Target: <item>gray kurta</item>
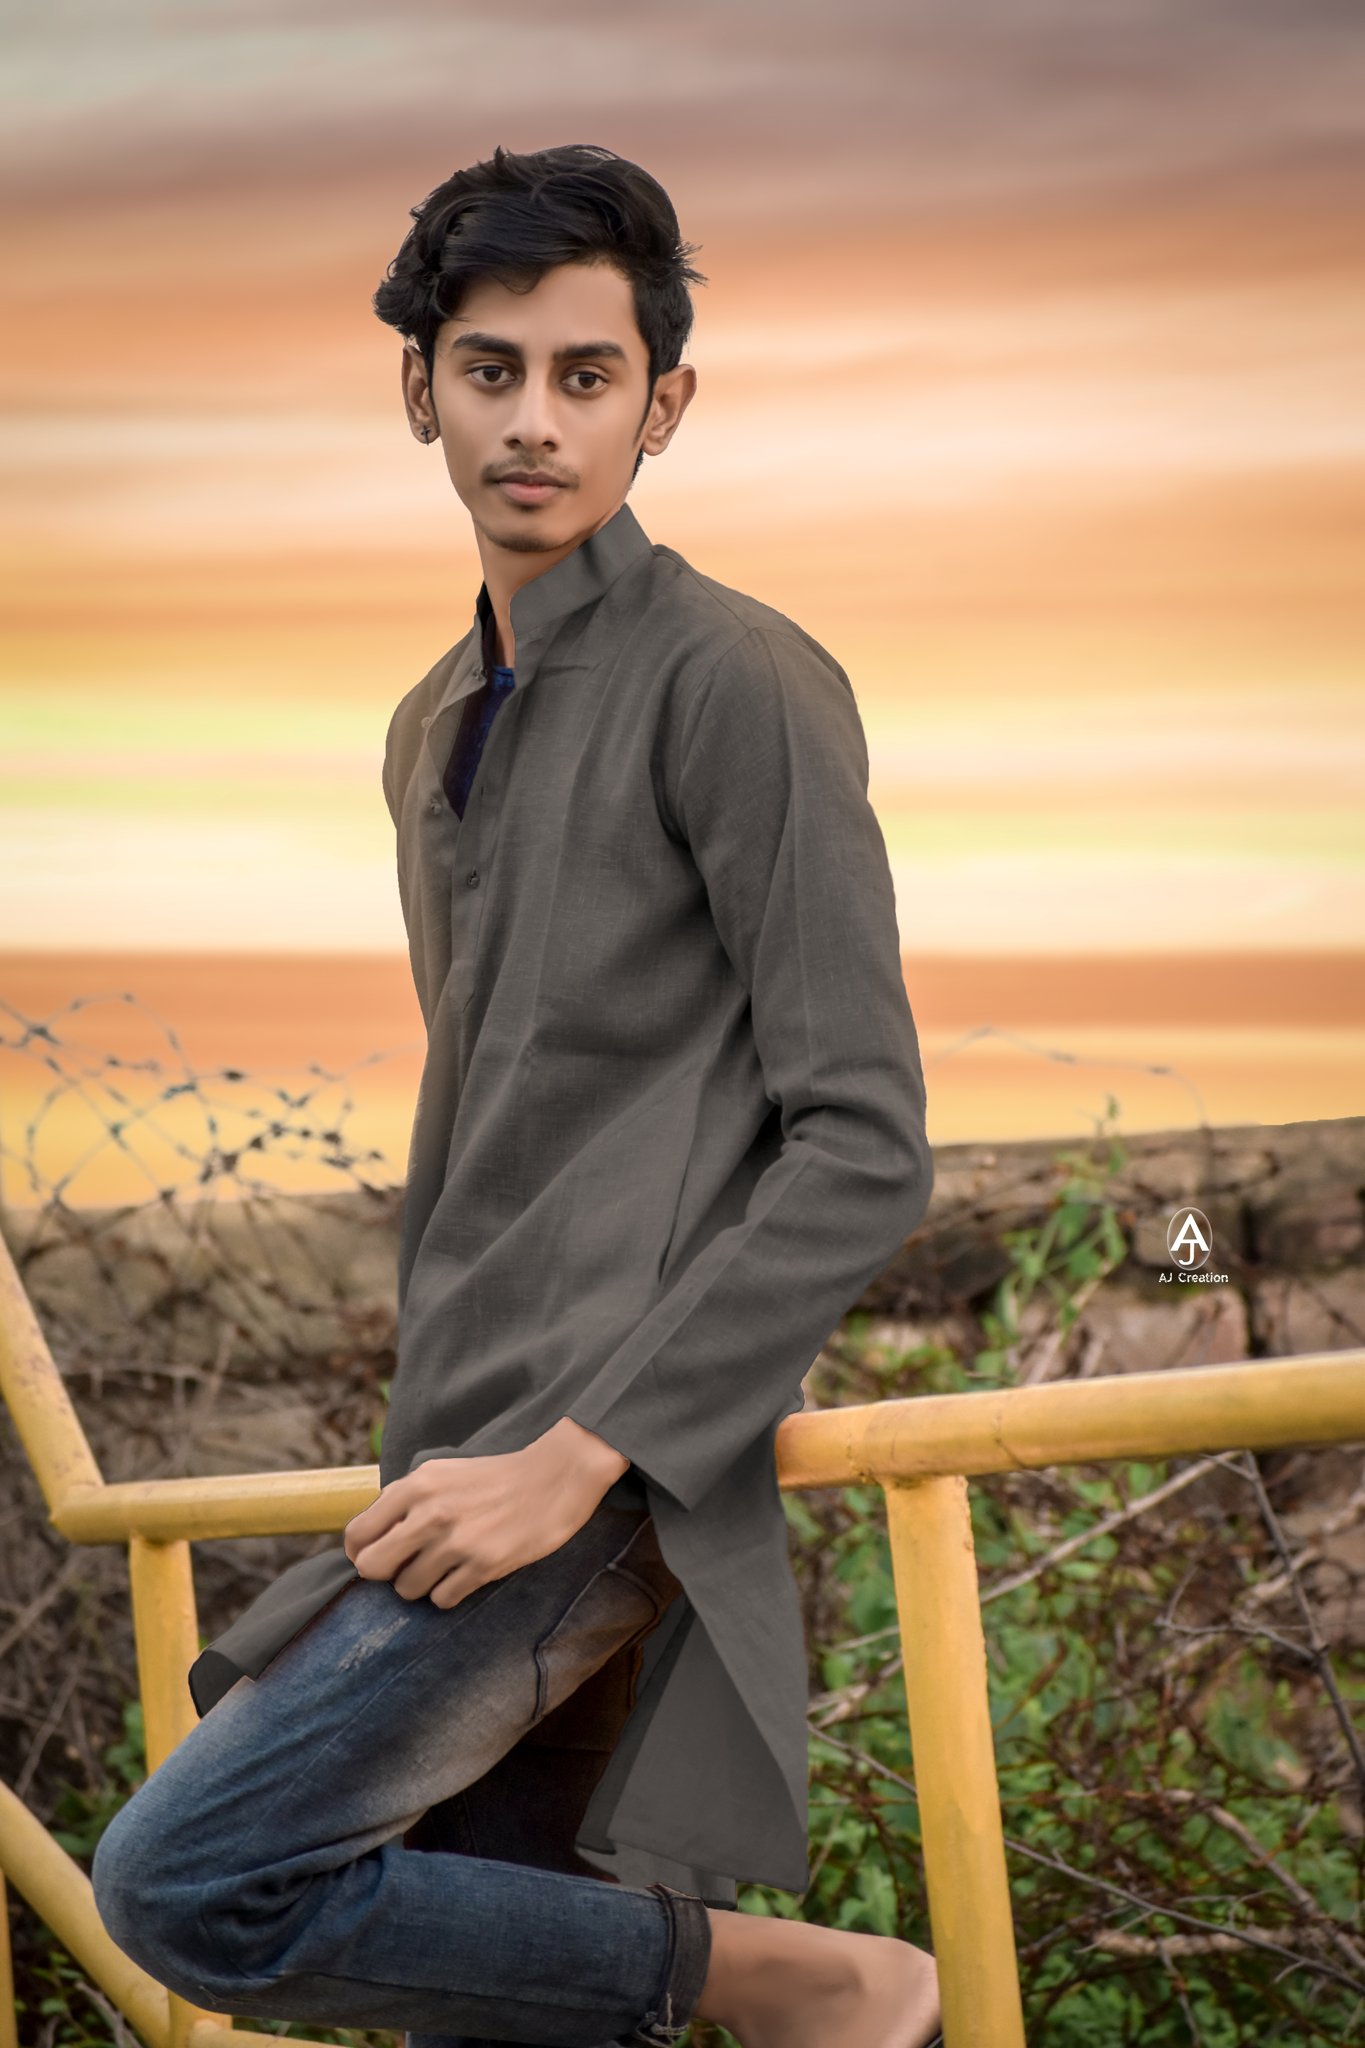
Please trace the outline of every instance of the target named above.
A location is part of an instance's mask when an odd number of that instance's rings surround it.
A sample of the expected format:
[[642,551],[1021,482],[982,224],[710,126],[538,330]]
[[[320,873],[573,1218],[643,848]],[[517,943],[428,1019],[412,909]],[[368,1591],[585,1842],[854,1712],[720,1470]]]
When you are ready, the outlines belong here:
[[[379,1464],[386,1485],[425,1459],[514,1451],[570,1415],[633,1461],[616,1488],[644,1487],[664,1556],[685,1589],[649,1639],[637,1700],[586,1814],[577,1850],[630,1884],[662,1881],[732,1905],[740,1881],[800,1892],[807,1883],[806,1647],[773,1457],[776,1426],[802,1404],[802,1379],[828,1335],[925,1214],[933,1179],[917,1036],[902,976],[891,874],[867,787],[866,743],[848,676],[812,637],[776,610],[703,574],[647,536],[628,506],[511,599],[517,685],[496,719],[462,820],[441,787],[463,698],[480,684],[489,599],[482,585],[471,630],[399,703],[389,727],[382,783],[397,830],[398,884],[428,1045],[415,1114],[401,1224],[398,1357]],[[189,1682],[200,1715],[244,1672],[254,1675],[356,1572],[340,1546],[289,1567],[193,1665]]]

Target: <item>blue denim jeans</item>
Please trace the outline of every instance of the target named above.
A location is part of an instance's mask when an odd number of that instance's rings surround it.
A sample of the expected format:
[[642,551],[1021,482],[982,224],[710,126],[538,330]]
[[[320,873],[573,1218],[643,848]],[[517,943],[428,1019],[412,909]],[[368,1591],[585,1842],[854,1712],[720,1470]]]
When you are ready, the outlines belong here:
[[118,1812],[98,1842],[91,1871],[97,1907],[114,1942],[162,1984],[200,2006],[244,2016],[406,2032],[409,2048],[479,2048],[496,2041],[536,2048],[607,2048],[607,2043],[674,2043],[684,2034],[708,1972],[712,1929],[702,1899],[662,1884],[627,1887],[575,1855],[577,1825],[633,1701],[644,1639],[682,1588],[662,1558],[647,1507],[608,1495],[568,1543],[441,1610],[426,1596],[407,1600],[388,1581],[353,1580],[254,1679],[240,1678]]

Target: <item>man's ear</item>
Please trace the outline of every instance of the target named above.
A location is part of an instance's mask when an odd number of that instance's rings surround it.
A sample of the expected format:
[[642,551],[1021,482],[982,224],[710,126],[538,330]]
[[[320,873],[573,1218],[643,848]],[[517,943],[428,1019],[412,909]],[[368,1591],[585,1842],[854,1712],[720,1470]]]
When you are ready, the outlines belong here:
[[[400,388],[409,416],[409,422],[416,432],[418,422],[412,415],[412,400],[425,395],[431,404],[434,417],[434,407],[426,374],[425,362],[419,346],[415,341],[409,339],[404,341],[402,352],[400,356]],[[421,380],[411,386],[405,357],[412,357],[421,370]]]

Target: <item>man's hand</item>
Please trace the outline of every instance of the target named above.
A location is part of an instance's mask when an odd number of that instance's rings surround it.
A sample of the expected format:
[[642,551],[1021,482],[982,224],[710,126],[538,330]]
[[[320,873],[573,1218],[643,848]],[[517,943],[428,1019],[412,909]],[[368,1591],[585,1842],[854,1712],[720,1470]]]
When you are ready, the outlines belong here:
[[522,1451],[480,1457],[428,1459],[384,1488],[373,1504],[345,1525],[344,1549],[362,1578],[390,1581],[406,1600],[429,1594],[436,1606],[448,1610],[479,1586],[562,1547],[589,1518],[612,1482],[630,1461],[567,1416]]

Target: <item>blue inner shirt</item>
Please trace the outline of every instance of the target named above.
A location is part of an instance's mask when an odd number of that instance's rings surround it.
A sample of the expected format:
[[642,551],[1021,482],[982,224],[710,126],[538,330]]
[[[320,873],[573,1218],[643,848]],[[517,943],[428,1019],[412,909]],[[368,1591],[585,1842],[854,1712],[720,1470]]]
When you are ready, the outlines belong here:
[[462,818],[482,752],[498,709],[515,686],[515,668],[494,665],[488,668],[484,683],[467,699],[443,778],[444,789],[453,809]]

